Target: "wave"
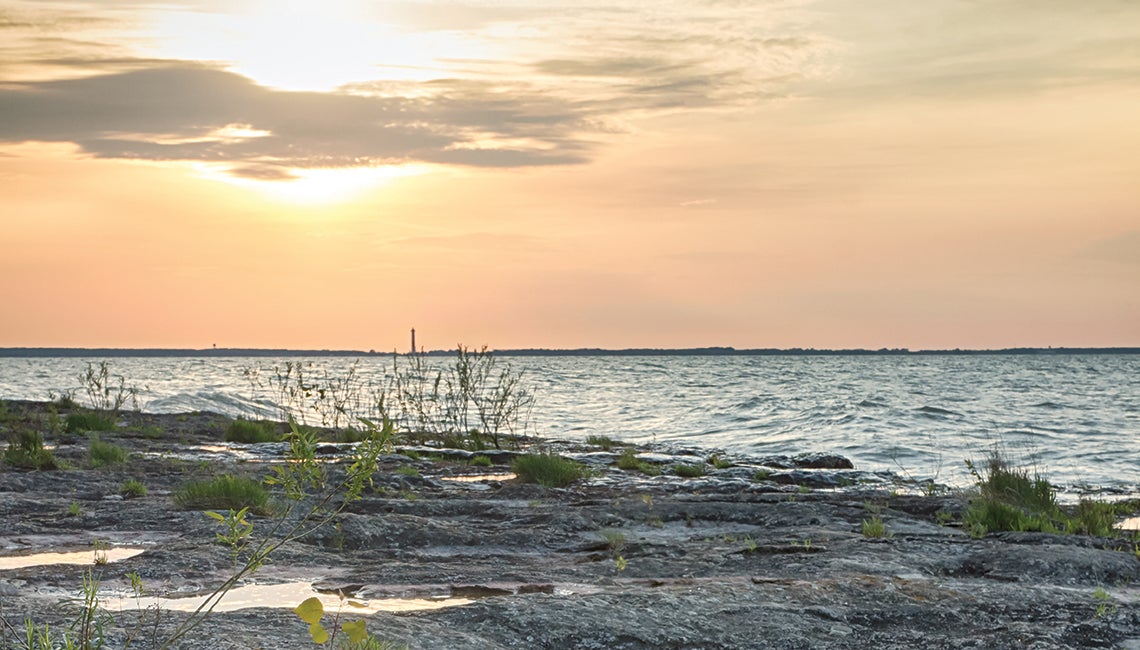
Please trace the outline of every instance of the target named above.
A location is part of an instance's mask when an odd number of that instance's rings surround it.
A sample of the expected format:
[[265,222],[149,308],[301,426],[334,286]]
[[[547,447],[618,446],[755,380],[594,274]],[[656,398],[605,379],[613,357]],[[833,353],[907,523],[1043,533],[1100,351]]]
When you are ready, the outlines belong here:
[[958,417],[962,417],[962,414],[951,410],[933,406],[923,406],[916,409],[914,411],[927,416],[941,416],[945,417],[949,416]]

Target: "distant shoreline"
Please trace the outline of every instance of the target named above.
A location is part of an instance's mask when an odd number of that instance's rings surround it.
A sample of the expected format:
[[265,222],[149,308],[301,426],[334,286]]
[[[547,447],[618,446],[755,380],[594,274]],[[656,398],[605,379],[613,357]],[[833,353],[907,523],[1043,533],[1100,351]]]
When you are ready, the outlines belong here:
[[[701,348],[638,348],[616,349],[589,348],[567,349],[511,349],[493,350],[494,354],[501,356],[553,357],[562,356],[627,356],[632,357],[655,356],[896,356],[1009,355],[1075,355],[1140,354],[1140,347],[1071,347],[1049,348],[1024,347],[997,349],[956,349],[912,350],[903,348],[861,349],[768,348],[752,349],[737,349],[730,347],[705,347]],[[0,349],[0,358],[109,357],[161,358],[166,357],[378,357],[391,356],[393,352],[346,350],[307,350],[240,348],[168,349],[15,347]],[[422,351],[425,356],[448,356],[454,354],[454,349]]]

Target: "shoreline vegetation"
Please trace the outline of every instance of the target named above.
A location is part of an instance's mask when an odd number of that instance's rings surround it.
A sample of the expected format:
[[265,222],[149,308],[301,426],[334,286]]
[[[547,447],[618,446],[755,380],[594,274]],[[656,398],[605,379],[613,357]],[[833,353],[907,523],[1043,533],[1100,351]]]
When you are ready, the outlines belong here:
[[[514,349],[490,350],[497,356],[780,356],[936,356],[959,355],[1067,355],[1140,354],[1140,347],[1023,347],[992,349],[946,349],[912,350],[904,348],[856,349],[775,348],[739,349],[728,347],[702,347],[698,348],[637,348],[615,349],[591,348],[565,349]],[[148,348],[0,347],[0,358],[87,357],[370,357],[392,356],[393,352],[317,349],[208,348],[200,349]],[[423,350],[419,355],[437,357],[455,355],[455,349]]]
[[[282,395],[282,419],[244,420],[212,413],[154,414],[139,411],[133,386],[103,363],[87,365],[82,392],[43,401],[0,400],[0,520],[0,559],[16,563],[0,570],[0,650],[118,647],[161,648],[265,648],[330,647],[345,650],[548,648],[1010,648],[1139,647],[1140,632],[1140,533],[1121,524],[1140,515],[1140,500],[1060,502],[1048,477],[995,449],[985,459],[965,459],[976,484],[957,489],[888,472],[864,472],[842,456],[805,450],[793,456],[760,457],[652,443],[635,445],[600,435],[572,442],[526,435],[531,396],[519,375],[489,352],[459,347],[452,366],[424,366],[419,355],[394,360],[392,383],[375,395],[377,419],[349,418],[358,386],[308,376],[292,365],[250,382]],[[19,556],[94,547],[88,566],[19,563]],[[296,591],[228,612],[227,598],[244,589],[296,587]],[[110,552],[142,551],[111,563]]]

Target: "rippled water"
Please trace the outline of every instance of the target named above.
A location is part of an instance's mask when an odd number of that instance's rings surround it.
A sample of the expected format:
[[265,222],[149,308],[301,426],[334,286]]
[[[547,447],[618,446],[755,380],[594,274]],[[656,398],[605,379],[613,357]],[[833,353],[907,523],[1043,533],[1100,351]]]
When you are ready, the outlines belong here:
[[[981,458],[992,445],[1000,442],[1014,457],[1033,458],[1050,479],[1071,488],[1086,485],[1128,492],[1140,492],[1140,355],[996,355],[992,356],[826,357],[781,356],[541,357],[501,358],[523,373],[538,395],[531,421],[535,432],[546,437],[575,438],[595,434],[635,441],[658,441],[753,454],[833,451],[850,457],[860,469],[905,471],[916,478],[934,477],[943,482],[965,483],[964,458]],[[276,408],[267,390],[255,390],[242,372],[249,368],[269,369],[286,362],[254,358],[115,358],[110,369],[141,388],[142,410],[157,412],[211,410],[238,416]],[[80,376],[87,360],[72,358],[22,359],[0,358],[0,397],[34,399],[69,390],[83,400]],[[380,384],[391,367],[391,358],[317,358],[308,369],[310,377],[341,376],[354,362],[361,383]]]

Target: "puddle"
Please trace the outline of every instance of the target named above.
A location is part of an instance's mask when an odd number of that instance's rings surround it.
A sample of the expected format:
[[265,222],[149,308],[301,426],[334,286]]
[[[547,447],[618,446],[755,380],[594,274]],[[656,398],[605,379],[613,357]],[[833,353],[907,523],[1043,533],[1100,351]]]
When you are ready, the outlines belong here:
[[[406,612],[430,610],[464,605],[474,602],[472,598],[456,597],[428,598],[385,598],[369,599],[352,597],[342,601],[338,595],[316,592],[310,582],[294,582],[274,585],[250,585],[232,589],[213,610],[217,612],[230,612],[243,609],[259,607],[292,609],[307,599],[315,596],[320,599],[326,611],[335,611],[341,607],[342,611],[366,614],[381,612]],[[120,611],[151,607],[157,604],[160,609],[185,612],[193,612],[209,597],[198,594],[192,596],[155,598],[143,597],[137,600],[132,596],[116,595],[102,598],[102,605],[110,611]]]
[[105,557],[107,562],[114,562],[123,560],[143,553],[145,549],[135,548],[108,548],[97,551],[91,550],[68,552],[54,552],[7,556],[0,557],[0,570],[10,570],[36,566],[59,565],[95,565],[96,552],[101,557]]
[[517,475],[513,473],[505,473],[501,474],[471,475],[458,476],[440,477],[440,480],[458,482],[469,482],[473,483],[477,482],[494,481],[504,481],[516,479]]

